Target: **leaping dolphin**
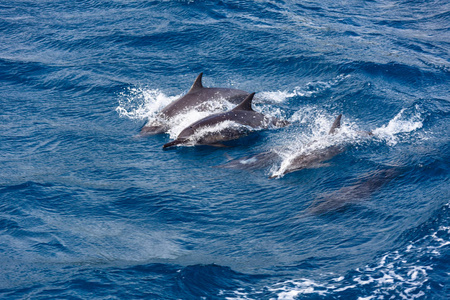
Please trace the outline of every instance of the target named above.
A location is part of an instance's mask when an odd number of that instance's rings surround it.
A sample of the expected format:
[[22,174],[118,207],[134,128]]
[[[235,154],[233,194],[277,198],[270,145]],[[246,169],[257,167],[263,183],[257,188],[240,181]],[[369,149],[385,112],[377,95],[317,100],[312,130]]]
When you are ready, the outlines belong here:
[[183,130],[174,141],[165,144],[163,148],[179,145],[206,145],[223,146],[221,142],[237,139],[247,134],[254,129],[266,129],[270,126],[281,127],[287,126],[289,123],[286,121],[271,117],[266,116],[252,109],[252,101],[255,93],[251,93],[248,97],[232,110],[222,113],[214,114],[195,122]]
[[158,113],[155,118],[145,124],[140,131],[141,135],[149,135],[163,133],[167,131],[170,127],[170,122],[173,118],[194,108],[203,111],[208,111],[209,109],[207,105],[201,105],[213,100],[225,100],[234,104],[238,104],[246,98],[250,93],[238,89],[222,88],[209,88],[203,87],[202,80],[203,73],[200,73],[187,94],[169,104]]

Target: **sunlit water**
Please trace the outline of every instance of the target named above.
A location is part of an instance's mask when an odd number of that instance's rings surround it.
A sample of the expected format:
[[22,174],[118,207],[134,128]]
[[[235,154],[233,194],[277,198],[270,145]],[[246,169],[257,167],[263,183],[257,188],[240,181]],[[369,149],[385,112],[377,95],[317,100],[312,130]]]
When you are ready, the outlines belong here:
[[[135,299],[447,299],[450,293],[449,120],[450,68],[449,53],[450,5],[445,2],[378,1],[344,1],[288,2],[276,1],[91,1],[85,2],[49,1],[7,1],[0,4],[0,164],[0,297],[6,299]],[[145,137],[138,136],[141,126],[153,119],[162,108],[187,92],[200,71],[205,86],[234,88],[256,93],[252,108],[266,115],[291,121],[289,127],[257,130],[225,147],[185,146],[162,151],[162,145],[175,138],[186,126],[210,114],[192,110],[174,119],[167,134]],[[282,174],[295,156],[338,145],[346,149],[329,160],[296,172]],[[220,112],[234,108],[231,103],[211,102],[211,111]],[[338,114],[343,114],[341,127],[335,135],[327,133]],[[267,153],[276,153],[276,157],[250,168]],[[379,175],[392,170],[386,178]]]

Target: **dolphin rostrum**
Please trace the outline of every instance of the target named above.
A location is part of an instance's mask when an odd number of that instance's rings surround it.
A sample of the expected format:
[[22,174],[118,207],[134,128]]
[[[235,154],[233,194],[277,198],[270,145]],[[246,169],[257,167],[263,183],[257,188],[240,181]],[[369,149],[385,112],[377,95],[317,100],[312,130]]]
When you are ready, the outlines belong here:
[[[270,178],[280,177],[280,176],[296,171],[307,168],[312,168],[320,165],[321,163],[329,160],[335,156],[341,153],[345,150],[344,145],[333,145],[323,148],[315,149],[309,152],[303,152],[298,154],[292,158],[288,162],[289,164],[280,172],[275,172]],[[341,123],[342,114],[338,115],[330,129],[329,134],[335,134],[340,127]]]
[[195,122],[186,128],[178,135],[177,139],[164,145],[163,148],[179,145],[204,145],[223,146],[221,142],[237,139],[247,134],[254,129],[266,129],[270,126],[281,127],[287,126],[289,122],[266,116],[252,109],[252,101],[255,93],[251,93],[244,101],[228,112],[214,114]]
[[200,73],[187,94],[169,104],[158,113],[155,118],[145,124],[140,131],[141,135],[151,135],[166,132],[170,127],[170,121],[177,116],[186,112],[192,109],[196,109],[202,111],[207,111],[212,109],[205,105],[214,100],[225,100],[234,104],[238,104],[246,98],[250,93],[241,90],[228,88],[209,88],[203,87],[202,80],[203,73]]

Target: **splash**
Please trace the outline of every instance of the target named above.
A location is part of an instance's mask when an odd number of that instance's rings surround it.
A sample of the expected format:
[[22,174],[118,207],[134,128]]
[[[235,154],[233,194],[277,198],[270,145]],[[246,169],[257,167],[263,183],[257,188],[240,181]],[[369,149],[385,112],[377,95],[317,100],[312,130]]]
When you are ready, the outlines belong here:
[[384,141],[390,146],[396,145],[401,139],[402,134],[409,133],[413,132],[423,127],[423,118],[418,105],[416,105],[410,109],[403,108],[392,120],[390,120],[388,124],[374,130],[373,129],[373,134],[379,139]]
[[289,138],[289,143],[283,146],[282,150],[278,149],[272,149],[283,159],[279,167],[275,165],[270,169],[271,177],[281,177],[289,167],[294,159],[300,155],[305,154],[305,155],[329,148],[333,146],[344,146],[348,144],[357,143],[368,137],[363,131],[359,130],[355,123],[347,120],[343,118],[340,129],[336,134],[330,135],[328,133],[336,117],[322,111],[318,110],[314,107],[308,107],[297,112],[290,121],[297,121],[308,124],[308,126],[305,131],[296,134],[296,138]]
[[[193,123],[212,114],[227,111],[233,109],[235,105],[223,99],[215,99],[186,111],[174,117],[167,121],[157,117],[158,112],[172,102],[181,97],[181,95],[177,95],[172,97],[165,94],[161,91],[157,89],[133,88],[129,88],[126,92],[122,93],[118,106],[116,109],[120,116],[134,120],[148,120],[147,124],[158,124],[162,122],[167,124],[169,128],[167,132],[170,136],[170,138],[175,139],[181,131]],[[285,113],[282,109],[275,107],[270,104],[264,103],[265,104],[253,105],[253,109],[265,115],[269,118],[286,119]]]
[[328,132],[335,117],[328,113],[314,106],[307,106],[296,112],[292,115],[289,121],[299,123],[303,128],[303,132],[297,133],[295,137],[284,137],[284,140],[289,140],[288,144],[283,145],[283,150],[271,149],[278,153],[283,160],[280,166],[273,166],[270,171],[271,177],[281,177],[285,171],[291,164],[294,158],[300,156],[298,155],[313,153],[329,147],[338,146],[354,145],[362,142],[370,138],[374,138],[383,141],[389,146],[394,146],[398,143],[408,141],[412,137],[412,133],[423,127],[423,119],[420,107],[416,105],[408,109],[404,108],[386,125],[371,131],[371,135],[366,131],[360,130],[354,121],[349,120],[344,114],[341,127],[337,133],[329,136]]
[[118,112],[121,117],[125,117],[134,120],[139,120],[152,119],[163,108],[182,95],[178,95],[171,97],[166,95],[161,91],[157,89],[133,88],[129,88],[127,92],[122,93],[116,112]]
[[233,121],[226,121],[216,124],[216,125],[203,128],[194,134],[190,139],[189,143],[185,144],[187,146],[193,146],[196,144],[213,144],[217,142],[217,137],[222,137],[218,139],[221,141],[226,141],[232,139],[236,136],[246,135],[254,129],[248,126],[242,125]]
[[186,128],[190,125],[197,121],[213,114],[223,112],[224,110],[228,110],[232,109],[233,105],[227,101],[215,100],[203,105],[204,106],[200,109],[196,107],[188,111],[173,118],[170,122],[170,128],[168,131],[170,138],[174,139]]
[[292,91],[284,90],[270,91],[262,92],[258,95],[264,100],[267,100],[271,102],[277,103],[281,103],[291,98],[298,97],[304,97],[308,98],[324,92],[337,85],[346,79],[350,77],[350,75],[338,75],[337,77],[327,81],[308,82],[305,86],[300,87],[300,86],[295,87]]

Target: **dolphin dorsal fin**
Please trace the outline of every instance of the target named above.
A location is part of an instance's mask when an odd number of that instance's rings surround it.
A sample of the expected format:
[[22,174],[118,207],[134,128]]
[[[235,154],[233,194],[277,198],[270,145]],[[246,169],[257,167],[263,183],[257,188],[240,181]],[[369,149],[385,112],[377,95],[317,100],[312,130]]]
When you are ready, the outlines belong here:
[[255,94],[256,93],[252,93],[246,97],[240,104],[233,109],[233,111],[238,110],[242,110],[253,111],[252,106],[252,101]]
[[341,120],[342,114],[339,114],[335,120],[329,132],[329,134],[333,134],[335,133],[337,129],[339,129],[341,124]]
[[190,89],[190,91],[193,91],[203,88],[202,81],[202,79],[203,73],[200,73],[197,77],[192,86]]

